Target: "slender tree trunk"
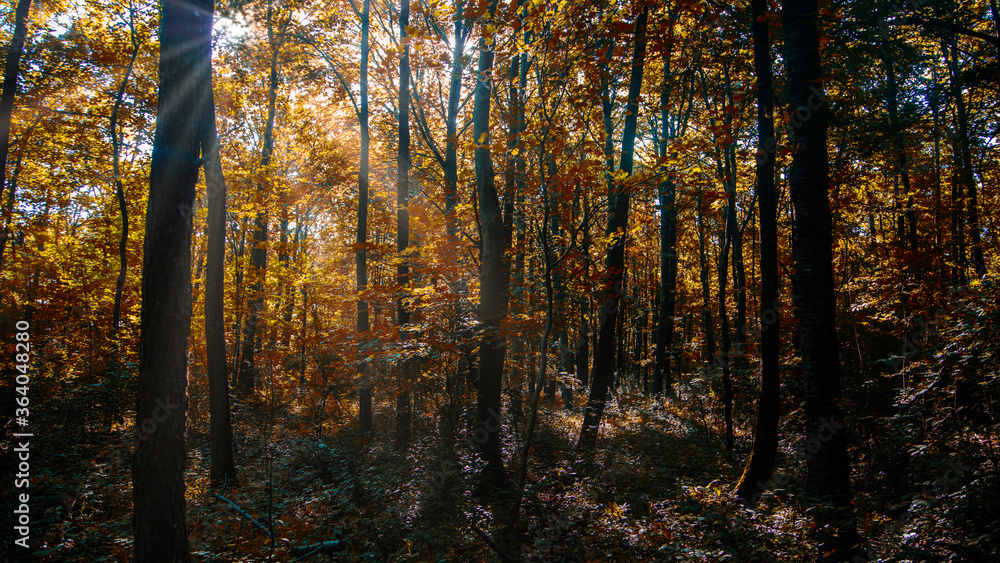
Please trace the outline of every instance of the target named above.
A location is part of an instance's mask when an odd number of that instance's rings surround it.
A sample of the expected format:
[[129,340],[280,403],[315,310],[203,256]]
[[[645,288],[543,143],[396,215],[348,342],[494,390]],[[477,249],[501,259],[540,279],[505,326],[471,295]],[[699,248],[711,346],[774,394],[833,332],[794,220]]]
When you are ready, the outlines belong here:
[[833,237],[828,195],[829,186],[827,143],[828,104],[822,89],[816,0],[782,0],[782,22],[785,33],[785,59],[789,97],[789,111],[799,117],[799,127],[789,129],[793,158],[788,174],[791,198],[794,209],[794,248],[793,304],[798,322],[802,373],[804,378],[806,428],[808,460],[807,490],[817,504],[813,511],[820,543],[818,561],[851,561],[854,556],[864,557],[851,502],[846,420],[840,406],[841,393],[839,348],[836,330],[836,308],[832,262]]
[[[358,184],[357,246],[356,255],[356,289],[360,296],[367,288],[368,283],[367,264],[367,225],[369,190],[369,165],[370,133],[368,119],[368,70],[369,56],[370,0],[364,0],[362,11],[360,89],[360,110],[359,114],[360,134],[360,158]],[[370,328],[368,301],[359,297],[357,305],[357,321],[356,328],[359,340],[358,358],[360,367],[361,385],[359,389],[359,423],[362,433],[370,432],[372,428],[372,391],[368,371],[369,367],[365,357],[365,339]]]
[[[665,392],[667,396],[673,397],[673,380],[671,360],[674,332],[674,319],[676,304],[677,258],[676,243],[677,233],[675,200],[676,194],[676,187],[673,179],[665,173],[660,181],[658,193],[660,216],[660,280],[659,295],[661,299],[656,316],[656,340],[653,377],[653,395],[660,395]],[[665,51],[664,56],[663,82],[660,95],[661,115],[661,128],[659,157],[666,160],[668,153],[668,131],[670,127],[670,51]]]
[[[727,456],[731,455],[734,447],[733,424],[733,390],[730,359],[732,354],[727,305],[728,275],[728,266],[729,248],[733,241],[732,235],[735,228],[735,208],[733,197],[725,207],[725,230],[721,235],[718,271],[718,303],[720,323],[721,354],[719,359],[722,371],[724,417],[725,421],[725,446]],[[727,192],[730,186],[727,181]]]
[[[733,345],[729,355],[735,359],[734,366],[739,367],[745,367],[744,357],[746,338],[746,295],[745,272],[743,253],[743,241],[741,224],[737,219],[736,193],[737,163],[735,141],[724,146],[727,190],[730,202],[730,216],[732,220],[732,230],[730,234],[730,241],[732,256],[733,291],[736,303],[736,319]],[[736,109],[733,97],[728,64],[724,69],[724,75],[727,103],[730,108]],[[733,112],[726,111],[726,131],[732,131],[732,118]]]
[[[118,331],[120,324],[121,303],[127,272],[128,211],[124,188],[121,178],[120,163],[121,150],[118,129],[118,118],[126,87],[131,75],[139,50],[140,45],[136,37],[134,27],[131,27],[130,35],[133,49],[115,97],[110,118],[110,130],[113,153],[112,158],[113,174],[116,198],[118,202],[122,225],[119,243],[119,274],[117,278],[113,309],[111,332],[113,340],[117,340]],[[135,25],[131,21],[134,11],[130,15],[130,25]]]
[[7,183],[6,201],[3,206],[2,217],[3,225],[0,234],[0,268],[2,268],[3,262],[3,258],[10,235],[10,229],[13,219],[13,211],[18,178],[22,169],[23,153],[19,153],[15,161],[13,172],[10,179]]
[[[609,216],[605,235],[615,238],[610,246],[606,261],[605,287],[606,293],[600,312],[598,344],[595,352],[592,385],[577,446],[577,453],[586,456],[596,447],[598,431],[615,362],[615,331],[620,299],[623,289],[626,245],[630,195],[627,188],[619,182],[613,182],[608,184],[609,194]],[[632,175],[638,108],[638,98],[642,81],[646,48],[646,31],[649,9],[644,9],[637,19],[635,25],[634,49],[622,146],[621,170],[625,173],[625,181]]]
[[[397,250],[400,261],[397,267],[397,283],[402,287],[406,287],[409,282],[409,272],[405,252],[408,246],[409,232],[408,198],[409,194],[410,144],[409,117],[410,95],[410,85],[409,43],[405,44],[399,68],[398,135],[397,170]],[[396,399],[396,449],[404,450],[408,447],[411,421],[411,404],[409,384],[409,365],[407,360],[402,360],[399,365],[398,384]],[[397,303],[397,315],[398,339],[401,345],[408,337],[407,325],[410,321],[410,312],[406,309],[402,296]],[[407,39],[406,28],[409,24],[409,0],[401,0],[399,20],[400,38],[401,44]]]
[[[898,117],[898,89],[896,75],[891,53],[887,50],[883,58],[883,63],[886,69],[887,82],[888,88],[887,103],[890,126],[897,162],[897,174],[902,183],[903,193],[896,196],[897,218],[897,236],[899,244],[907,242],[911,251],[916,250],[916,233],[915,214],[913,210],[913,196],[911,188],[903,129]],[[902,198],[908,199],[905,211],[900,210]],[[909,225],[909,231],[911,235],[907,237],[907,221]]]
[[[254,224],[253,246],[251,250],[250,288],[246,323],[245,323],[238,378],[238,388],[241,394],[250,396],[256,388],[256,354],[261,346],[262,337],[261,317],[265,300],[264,289],[267,265],[267,238],[268,234],[267,193],[270,181],[266,180],[258,184],[255,196],[258,209]],[[265,175],[269,175],[267,168],[271,162],[274,150],[273,138],[278,82],[277,62],[278,48],[274,37],[273,22],[273,7],[269,0],[267,8],[267,24],[268,44],[271,49],[271,61],[269,73],[268,108],[267,120],[263,136],[263,143],[260,167]]]
[[186,562],[191,559],[185,517],[187,358],[191,316],[191,244],[193,209],[200,157],[200,142],[205,124],[203,109],[211,102],[211,37],[213,5],[210,0],[181,3],[175,0],[163,0],[160,33],[159,86],[144,247],[140,341],[139,386],[136,410],[137,443],[132,463],[134,554],[136,562]]
[[206,360],[210,399],[210,444],[211,456],[210,479],[214,486],[235,486],[238,482],[234,461],[233,443],[224,323],[225,236],[226,226],[226,186],[221,162],[220,149],[215,122],[214,100],[206,110],[204,137],[201,142],[208,204],[205,286],[205,326]]
[[957,144],[959,152],[960,160],[956,160],[960,165],[959,172],[960,176],[959,181],[967,195],[967,218],[970,237],[973,267],[977,278],[982,279],[987,274],[981,239],[981,232],[978,208],[978,189],[973,175],[968,120],[968,114],[963,92],[964,85],[959,65],[959,54],[954,38],[952,38],[952,56],[950,62],[951,77],[956,111],[958,130]]
[[697,195],[697,221],[699,244],[699,255],[700,279],[702,290],[702,320],[706,343],[707,364],[711,365],[716,362],[714,335],[714,323],[710,304],[711,298],[709,279],[708,259],[706,251],[703,197],[703,190],[699,183]]
[[[501,396],[502,378],[506,347],[500,329],[504,309],[502,276],[504,247],[503,218],[497,193],[490,145],[489,120],[494,56],[493,37],[487,37],[485,30],[480,38],[480,56],[473,111],[473,133],[476,144],[475,155],[475,171],[480,210],[482,249],[480,280],[480,320],[482,324],[482,338],[480,348],[480,374],[477,386],[477,402],[478,424],[488,433],[480,453],[487,466],[483,476],[487,486],[505,486],[508,480],[503,463],[501,447]],[[491,2],[489,10],[491,19],[496,9],[496,2]]]
[[773,119],[772,66],[767,18],[767,0],[752,0],[754,64],[756,78],[758,135],[756,186],[760,217],[761,295],[760,305],[761,351],[761,389],[758,403],[753,448],[737,486],[737,495],[746,505],[755,506],[773,472],[778,442],[780,403],[779,359],[780,355],[780,282],[777,258],[777,193],[774,179],[775,169],[774,158],[776,145]]
[[[960,141],[960,133],[949,132],[948,137],[951,142],[954,163],[952,175],[951,217],[952,221],[951,229],[952,233],[951,239],[953,276],[953,281],[960,285],[965,285],[967,281],[965,227],[963,217],[964,192],[962,148]],[[957,48],[950,49],[947,40],[942,40],[942,49],[948,69],[951,88],[951,97],[956,102],[961,92],[957,88],[958,84],[957,71]],[[955,123],[959,121],[956,110]]]
[[[6,56],[2,92],[0,96],[0,201],[3,201],[3,194],[6,182],[6,170],[9,156],[11,123],[19,76],[20,61],[24,48],[27,32],[27,22],[31,0],[18,0],[15,10],[15,25]],[[4,251],[9,234],[6,223],[0,236],[3,245],[0,249],[0,262]],[[13,182],[10,188],[13,191]]]

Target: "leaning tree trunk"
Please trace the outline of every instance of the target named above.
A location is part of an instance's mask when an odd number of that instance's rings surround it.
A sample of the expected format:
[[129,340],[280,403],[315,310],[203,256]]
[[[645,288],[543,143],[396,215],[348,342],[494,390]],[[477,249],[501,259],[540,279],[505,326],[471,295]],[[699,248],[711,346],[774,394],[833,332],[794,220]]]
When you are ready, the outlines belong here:
[[191,559],[185,516],[187,358],[191,316],[191,247],[193,208],[200,158],[200,143],[205,122],[203,108],[211,102],[211,38],[213,6],[211,0],[188,2],[163,0],[161,22],[158,103],[152,155],[143,260],[140,341],[139,386],[136,410],[137,444],[132,461],[135,562],[186,562]]
[[[20,61],[23,52],[27,31],[27,22],[31,0],[18,0],[15,10],[15,25],[6,56],[2,92],[0,96],[0,201],[2,201],[6,180],[6,171],[9,153],[10,141],[10,129],[19,75]],[[2,241],[0,248],[0,262],[9,236],[5,223],[4,230],[0,234]],[[9,189],[13,190],[13,183]]]
[[[408,284],[408,265],[404,255],[408,245],[409,231],[408,199],[409,191],[410,145],[409,118],[410,93],[409,86],[410,81],[409,44],[406,43],[400,60],[399,73],[397,175],[397,250],[400,261],[397,267],[397,282],[401,288]],[[405,450],[409,443],[411,415],[411,404],[409,392],[408,360],[400,361],[397,383],[396,408],[396,434],[395,441],[397,449]],[[410,312],[406,309],[403,298],[399,298],[397,305],[398,340],[401,346],[407,337],[406,327],[410,321]],[[409,24],[409,0],[401,0],[399,22],[401,44],[407,36],[406,28]]]
[[763,492],[774,468],[778,439],[780,403],[779,356],[780,349],[779,278],[777,258],[777,194],[774,178],[775,131],[773,122],[772,65],[768,32],[767,0],[752,0],[754,64],[756,77],[758,136],[757,161],[757,189],[760,220],[760,246],[761,290],[760,310],[761,344],[761,388],[752,451],[737,486],[737,496],[747,505],[754,506]]
[[[256,387],[256,352],[260,350],[262,329],[260,322],[265,300],[264,289],[267,265],[267,238],[268,234],[267,193],[268,180],[258,184],[255,196],[258,209],[254,224],[253,245],[251,251],[250,286],[246,325],[245,323],[238,378],[238,389],[242,395],[251,395]],[[271,49],[271,58],[269,74],[268,107],[267,119],[264,131],[260,167],[265,176],[269,174],[267,168],[271,162],[274,150],[273,136],[278,84],[277,60],[278,48],[275,41],[273,27],[273,9],[270,0],[267,7],[267,22],[268,44]]]
[[[605,235],[614,238],[607,254],[605,280],[606,296],[600,309],[598,343],[595,352],[591,389],[577,446],[578,453],[587,456],[595,447],[601,418],[603,413],[615,363],[615,330],[624,277],[625,259],[630,194],[621,181],[612,180],[609,184],[609,217]],[[646,47],[646,33],[648,9],[644,9],[635,22],[634,49],[626,110],[626,118],[622,144],[621,170],[627,179],[632,174],[638,109],[638,101],[642,80]]]
[[121,144],[118,132],[118,121],[119,113],[123,100],[125,90],[139,52],[140,44],[132,26],[131,39],[133,49],[115,97],[110,118],[110,132],[112,143],[112,159],[113,175],[116,198],[118,202],[122,225],[119,241],[119,274],[117,278],[113,309],[111,332],[113,341],[117,339],[120,322],[121,303],[127,272],[128,212],[126,199],[120,171]]
[[818,561],[842,562],[863,555],[851,500],[846,420],[841,408],[840,360],[835,316],[836,308],[832,261],[832,221],[828,198],[829,185],[827,143],[828,104],[822,89],[816,0],[782,0],[782,21],[785,33],[787,82],[789,95],[789,109],[799,126],[789,129],[793,158],[788,173],[791,200],[794,207],[794,249],[793,303],[798,323],[802,374],[804,379],[806,428],[808,460],[807,491],[817,504],[813,511],[820,544]]
[[[473,113],[473,135],[476,143],[475,156],[475,171],[480,210],[482,249],[480,280],[480,318],[482,325],[482,338],[480,348],[480,373],[477,388],[477,404],[478,424],[488,433],[479,453],[487,465],[483,476],[486,485],[504,486],[508,481],[503,463],[501,447],[501,408],[502,376],[506,349],[503,336],[500,331],[503,312],[503,273],[504,233],[503,218],[496,189],[494,172],[489,141],[489,123],[491,84],[494,56],[493,40],[484,29],[479,42],[480,54]],[[491,18],[496,8],[496,2],[492,2],[489,10]]]

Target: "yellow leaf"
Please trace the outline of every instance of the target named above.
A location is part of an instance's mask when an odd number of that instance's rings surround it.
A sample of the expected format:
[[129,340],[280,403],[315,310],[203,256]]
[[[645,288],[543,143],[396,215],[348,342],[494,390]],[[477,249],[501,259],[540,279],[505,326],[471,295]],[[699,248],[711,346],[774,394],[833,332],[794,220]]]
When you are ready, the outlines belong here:
[[487,133],[483,132],[480,136],[477,142],[480,145],[485,143],[487,138]]

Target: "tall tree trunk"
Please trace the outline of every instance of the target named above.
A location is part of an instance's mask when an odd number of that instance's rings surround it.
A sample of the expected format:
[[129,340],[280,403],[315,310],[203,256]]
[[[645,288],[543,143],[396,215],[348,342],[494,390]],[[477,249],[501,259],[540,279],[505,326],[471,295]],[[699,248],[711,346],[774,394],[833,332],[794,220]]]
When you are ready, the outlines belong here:
[[113,340],[117,340],[118,331],[120,324],[121,303],[127,272],[128,210],[123,184],[121,180],[120,163],[121,152],[120,147],[120,138],[118,132],[118,118],[126,87],[131,75],[139,50],[140,44],[136,36],[133,22],[134,10],[130,14],[130,36],[133,49],[115,97],[110,118],[110,132],[112,143],[112,161],[115,192],[121,218],[122,225],[119,242],[119,273],[116,284],[112,318],[111,334]]
[[[963,152],[960,141],[960,135],[949,132],[948,136],[951,143],[954,162],[952,177],[951,217],[952,221],[951,229],[952,233],[951,240],[953,276],[953,281],[960,285],[965,285],[967,281],[965,227],[963,218],[964,188]],[[953,46],[950,50],[948,40],[942,40],[942,49],[948,69],[951,86],[951,96],[956,102],[961,93],[956,86],[959,84],[957,75],[957,50]],[[959,121],[956,110],[955,122]]]
[[[722,370],[723,395],[722,400],[724,408],[725,430],[725,447],[727,456],[731,455],[734,447],[733,422],[733,387],[731,373],[731,358],[732,354],[727,305],[729,247],[733,242],[733,233],[735,229],[735,207],[734,198],[732,193],[724,210],[725,228],[721,235],[718,271],[718,303],[720,323],[720,336],[721,352],[719,358]],[[726,190],[728,193],[730,184],[726,181]]]
[[799,125],[789,130],[793,157],[788,174],[791,198],[794,209],[794,255],[793,301],[799,329],[801,363],[805,392],[805,409],[808,462],[807,490],[817,502],[813,512],[819,535],[819,561],[850,561],[854,555],[864,556],[851,503],[846,420],[840,406],[841,393],[839,348],[836,327],[832,251],[833,239],[828,194],[829,185],[827,143],[828,105],[822,87],[816,0],[782,0],[782,22],[785,33],[786,63],[790,113],[794,112]]
[[[360,135],[360,157],[358,187],[357,243],[356,258],[356,289],[359,295],[367,289],[368,282],[367,265],[367,225],[369,190],[369,165],[370,133],[368,119],[368,68],[369,58],[370,0],[364,0],[362,10],[360,84],[360,109],[359,113]],[[362,433],[370,432],[372,428],[372,392],[364,350],[366,346],[365,339],[370,328],[368,301],[359,297],[357,305],[357,321],[356,328],[359,340],[358,359],[360,363],[361,383],[359,390],[359,423]]]
[[186,418],[187,396],[187,357],[191,315],[191,244],[193,209],[198,173],[202,132],[205,124],[203,108],[211,103],[211,36],[213,7],[211,0],[184,2],[163,0],[162,7],[157,115],[153,143],[143,260],[140,341],[139,384],[136,411],[137,442],[132,465],[135,562],[186,562],[191,559],[185,517]]
[[[494,38],[484,30],[479,41],[480,55],[473,110],[473,133],[476,144],[475,155],[475,171],[480,210],[482,249],[480,280],[480,320],[482,324],[482,339],[480,349],[480,374],[477,386],[477,402],[478,424],[488,433],[480,453],[487,465],[483,477],[487,486],[505,486],[508,481],[502,458],[501,441],[501,397],[502,377],[506,348],[500,329],[503,313],[503,288],[502,277],[504,248],[503,217],[496,188],[490,145],[489,121],[494,55]],[[495,12],[497,4],[494,0],[489,7],[490,19]]]
[[[674,180],[664,171],[658,189],[660,220],[659,230],[660,238],[660,278],[659,291],[660,301],[656,316],[656,337],[653,378],[653,395],[660,395],[665,392],[668,397],[673,397],[673,381],[671,359],[674,331],[674,319],[676,304],[677,259],[676,244],[677,233],[675,200],[676,190]],[[661,115],[661,131],[659,143],[659,155],[662,161],[668,156],[668,132],[670,128],[670,95],[671,53],[668,49],[664,54],[663,82],[660,95]]]
[[704,217],[703,190],[699,183],[697,195],[697,221],[699,244],[699,251],[700,281],[702,289],[702,320],[706,343],[706,350],[705,354],[709,365],[714,364],[717,360],[715,352],[714,329],[714,323],[710,304],[711,298],[709,279],[708,259],[706,250]]
[[213,100],[205,112],[205,124],[201,143],[208,204],[206,268],[205,277],[205,326],[206,360],[210,399],[210,453],[211,457],[210,480],[216,486],[236,485],[238,481],[234,459],[224,321],[225,236],[226,228],[226,186],[221,162],[220,149],[215,122],[215,106]]
[[609,183],[609,216],[605,235],[615,238],[610,246],[606,261],[605,286],[606,295],[600,310],[599,333],[594,362],[591,389],[577,446],[578,453],[587,456],[596,446],[598,431],[615,362],[615,330],[624,277],[625,259],[630,194],[626,186],[622,185],[632,174],[638,110],[638,98],[641,88],[646,48],[646,30],[649,10],[645,7],[635,22],[634,49],[626,110],[626,117],[622,143],[621,169],[626,178],[619,182],[613,181]]
[[967,218],[971,244],[972,261],[977,278],[982,279],[987,273],[982,247],[978,207],[978,189],[974,178],[971,157],[970,138],[968,122],[968,114],[963,92],[964,85],[961,71],[959,67],[959,53],[953,36],[952,38],[952,56],[950,60],[950,66],[958,129],[958,146],[960,159],[959,180],[962,185],[967,196]]
[[[902,197],[897,193],[895,204],[897,208],[897,236],[899,244],[908,243],[911,251],[916,249],[916,233],[915,214],[913,210],[913,196],[911,188],[903,129],[898,117],[898,89],[895,68],[889,46],[886,45],[883,61],[886,71],[888,91],[887,96],[887,103],[891,134],[896,155],[898,177],[901,181],[903,190]],[[899,209],[902,205],[902,198],[908,199],[905,211]],[[906,222],[909,222],[909,230],[912,234],[907,238]]]
[[780,411],[780,381],[779,377],[780,329],[779,275],[777,257],[777,194],[774,178],[775,133],[773,120],[772,65],[767,15],[768,9],[767,0],[752,0],[754,66],[756,78],[758,135],[756,185],[760,217],[760,253],[761,283],[760,317],[761,383],[752,451],[737,486],[737,495],[746,505],[755,506],[773,472],[778,442],[778,431]]
[[[409,220],[408,209],[410,154],[410,133],[409,129],[410,83],[409,45],[406,41],[407,35],[406,28],[409,24],[409,0],[400,0],[400,13],[399,18],[400,40],[404,47],[399,68],[398,133],[397,170],[397,250],[400,261],[397,267],[397,283],[402,287],[406,287],[409,281],[408,266],[405,256],[409,238]],[[409,362],[403,359],[399,366],[396,401],[396,435],[395,440],[397,449],[404,450],[408,447],[411,421],[411,405],[409,385]],[[409,336],[406,328],[410,321],[410,313],[405,306],[401,296],[397,303],[397,315],[398,339],[401,345]]]
[[23,153],[18,153],[9,182],[7,182],[7,186],[6,201],[3,206],[2,215],[2,231],[0,231],[0,268],[2,268],[3,262],[3,258],[10,235],[10,229],[13,219],[13,211],[18,178],[22,169],[23,157]]
[[[2,92],[0,96],[0,201],[3,201],[3,194],[6,182],[6,170],[9,156],[10,138],[10,130],[20,68],[20,61],[24,48],[27,32],[27,22],[31,0],[18,0],[15,10],[15,25],[6,56]],[[0,262],[9,236],[6,223],[0,235],[3,245],[0,249]],[[13,190],[13,184],[10,189]]]
[[[746,291],[742,228],[737,218],[736,193],[737,163],[735,142],[725,144],[724,150],[726,159],[727,182],[731,205],[732,230],[730,235],[733,275],[733,286],[736,308],[736,319],[733,345],[729,355],[736,360],[734,363],[736,367],[745,367],[744,357],[746,338]],[[724,75],[727,105],[735,111],[736,107],[734,102],[728,64],[724,68]],[[726,111],[726,131],[732,131],[732,121],[733,111]]]
[[[267,242],[268,228],[267,205],[267,192],[271,181],[265,180],[257,186],[255,196],[258,209],[254,224],[253,246],[251,252],[250,286],[247,316],[244,332],[238,378],[238,389],[242,395],[252,395],[256,386],[256,353],[261,347],[262,328],[260,324],[265,299],[264,290],[267,265]],[[263,143],[260,165],[263,175],[268,176],[267,168],[271,162],[274,150],[273,136],[278,84],[277,57],[278,51],[273,26],[273,8],[270,0],[267,7],[267,26],[268,44],[271,50],[271,58],[269,74],[268,105],[267,119],[262,139]]]

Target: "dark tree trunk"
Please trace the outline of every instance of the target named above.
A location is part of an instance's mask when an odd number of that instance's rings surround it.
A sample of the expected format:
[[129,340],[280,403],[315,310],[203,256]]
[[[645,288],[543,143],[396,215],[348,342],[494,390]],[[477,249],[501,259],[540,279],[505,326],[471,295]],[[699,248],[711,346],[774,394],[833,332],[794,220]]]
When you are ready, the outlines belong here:
[[[475,156],[475,172],[480,211],[482,246],[480,281],[480,320],[482,324],[482,339],[480,349],[480,374],[477,386],[477,402],[478,424],[488,433],[480,453],[487,466],[484,473],[484,483],[490,486],[504,486],[508,481],[502,458],[501,441],[501,404],[502,378],[506,347],[500,329],[504,309],[502,276],[504,247],[503,217],[496,188],[489,137],[489,118],[494,56],[493,39],[480,36],[480,56],[473,111],[473,135],[476,143]],[[496,2],[492,2],[489,10],[491,18],[496,8]]]
[[[951,141],[954,164],[952,175],[951,220],[951,239],[953,282],[964,286],[967,282],[965,227],[963,218],[964,188],[963,152],[959,140],[959,135],[948,134]],[[959,84],[957,76],[957,49],[953,48],[949,51],[949,46],[946,40],[942,40],[942,50],[948,67],[951,84],[951,94],[953,99],[957,101],[956,91],[961,92],[955,87]],[[959,121],[957,114],[954,122]]]
[[[8,161],[10,144],[10,128],[17,88],[20,66],[20,61],[24,48],[27,32],[27,22],[31,0],[18,0],[15,10],[15,25],[6,56],[2,92],[0,96],[0,201],[2,201],[6,180],[6,170]],[[0,249],[0,262],[2,257],[9,235],[6,222],[0,235],[2,242]],[[13,201],[12,194],[7,198]],[[13,190],[13,181],[9,189]]]
[[[967,217],[971,246],[972,261],[977,278],[982,279],[987,273],[982,247],[978,207],[978,191],[973,174],[971,155],[967,108],[964,100],[962,75],[959,65],[959,54],[954,38],[952,38],[952,56],[950,60],[951,75],[958,127],[959,173],[959,181],[967,195]],[[964,277],[964,264],[962,270]]]
[[[598,344],[596,348],[591,389],[577,446],[578,453],[587,456],[596,446],[597,436],[615,363],[615,330],[624,277],[626,236],[628,221],[630,194],[622,183],[611,181],[609,185],[609,216],[605,235],[615,238],[610,246],[606,260],[605,295],[600,311]],[[632,174],[638,109],[638,98],[642,81],[646,48],[647,8],[637,18],[635,25],[634,49],[626,110],[625,128],[623,134],[621,168],[627,178]]]
[[190,553],[185,516],[186,418],[187,396],[187,357],[191,315],[191,244],[193,209],[200,157],[200,143],[205,125],[204,108],[211,103],[211,56],[212,2],[203,0],[192,3],[163,0],[160,33],[159,86],[144,247],[140,341],[139,386],[136,410],[137,442],[132,464],[133,492],[133,525],[136,562],[188,562]]
[[699,184],[697,195],[697,221],[699,244],[699,255],[700,279],[702,290],[702,320],[706,343],[705,355],[710,366],[717,361],[715,355],[714,324],[710,303],[711,299],[709,279],[708,260],[706,253],[703,196],[703,190]]
[[208,204],[206,268],[205,277],[205,325],[206,359],[210,399],[210,443],[211,457],[210,480],[215,486],[232,486],[238,483],[234,462],[233,444],[224,322],[225,237],[226,225],[226,185],[221,163],[220,149],[215,122],[214,100],[206,110],[204,137],[201,142]]
[[[408,285],[408,264],[404,256],[408,246],[409,232],[408,198],[409,194],[410,142],[409,119],[410,93],[410,69],[409,58],[410,48],[407,42],[400,60],[399,75],[397,172],[397,250],[400,261],[397,267],[397,282],[402,288]],[[409,383],[409,368],[408,361],[404,360],[399,363],[398,385],[396,399],[396,434],[395,441],[397,449],[404,450],[408,447],[411,421],[411,405]],[[401,346],[408,337],[407,326],[410,322],[410,313],[404,305],[404,301],[401,297],[397,303],[397,313],[398,339]],[[407,38],[406,28],[409,24],[409,0],[401,0],[399,20],[400,38],[401,43]]]
[[[718,303],[720,323],[720,337],[721,351],[719,360],[722,368],[723,395],[722,400],[724,408],[725,430],[725,446],[727,456],[731,455],[734,447],[733,424],[733,389],[731,373],[731,358],[732,354],[727,305],[728,275],[728,266],[729,248],[733,241],[732,236],[735,229],[735,209],[734,198],[730,197],[725,209],[725,230],[721,235],[718,271]],[[726,181],[726,190],[729,191],[729,183]]]
[[[729,194],[730,206],[729,210],[732,223],[732,229],[729,233],[732,256],[733,286],[736,308],[734,341],[729,353],[730,358],[736,358],[733,364],[737,367],[745,367],[744,357],[746,338],[746,302],[745,271],[743,255],[743,247],[742,228],[737,218],[736,194],[737,162],[735,141],[724,146],[727,190]],[[728,106],[736,110],[729,73],[729,66],[724,66],[725,89]],[[732,130],[732,112],[726,111],[726,131]]]
[[[356,258],[356,289],[359,294],[367,289],[368,282],[367,265],[367,225],[369,190],[369,161],[370,135],[368,119],[368,72],[369,52],[370,0],[364,0],[362,11],[360,87],[360,107],[359,111],[360,137],[360,157],[358,187],[357,243]],[[358,358],[360,366],[362,384],[359,389],[359,424],[362,432],[370,432],[372,428],[372,392],[364,350],[366,334],[370,329],[368,302],[360,297],[357,304],[357,329],[359,340]]]
[[121,180],[120,165],[121,152],[118,131],[118,117],[127,84],[130,78],[140,46],[133,26],[130,34],[133,49],[115,97],[110,118],[110,132],[113,152],[112,157],[113,174],[116,198],[118,202],[122,225],[119,241],[119,273],[116,283],[111,329],[112,339],[116,340],[120,324],[121,303],[127,272],[128,210],[123,184]]
[[[886,69],[888,90],[887,97],[890,128],[896,155],[897,167],[897,172],[903,188],[902,197],[897,192],[896,201],[897,208],[901,207],[902,198],[908,199],[905,211],[897,209],[897,232],[898,241],[901,245],[906,241],[911,251],[916,250],[916,218],[913,208],[913,201],[903,129],[898,117],[898,89],[895,68],[888,44],[882,61]],[[910,236],[907,236],[906,223],[909,223]]]
[[802,374],[804,379],[808,466],[807,487],[809,494],[817,503],[813,512],[818,529],[819,561],[850,561],[855,555],[864,557],[852,507],[846,421],[840,406],[841,393],[839,348],[836,331],[835,300],[832,260],[832,227],[828,196],[829,185],[827,143],[828,104],[822,89],[816,0],[782,0],[782,22],[785,32],[786,64],[790,114],[797,116],[799,126],[789,129],[793,158],[788,174],[791,198],[794,209],[794,246],[793,304],[798,322]]
[[[656,340],[653,377],[653,395],[660,395],[665,392],[667,396],[673,397],[673,380],[671,359],[674,331],[674,319],[676,304],[677,258],[676,245],[677,232],[675,199],[676,187],[673,179],[665,173],[659,184],[658,192],[660,216],[660,282],[659,291],[660,301],[656,316]],[[660,98],[661,110],[660,159],[666,159],[668,152],[667,144],[670,125],[670,51],[664,53],[664,75]]]
[[768,31],[767,0],[752,0],[754,64],[756,78],[758,135],[756,185],[760,217],[760,254],[761,284],[760,318],[761,336],[761,385],[754,436],[753,448],[737,486],[737,495],[746,505],[755,506],[773,472],[778,442],[778,430],[780,410],[780,381],[779,376],[780,328],[779,275],[777,257],[777,194],[774,178],[775,133],[773,119],[772,64]]
[[[264,287],[267,265],[267,247],[268,225],[266,192],[269,182],[258,184],[255,196],[258,209],[254,224],[253,245],[251,251],[250,288],[246,323],[244,329],[238,378],[238,389],[242,395],[251,395],[256,387],[256,352],[260,350],[262,327],[259,326],[265,299]],[[278,84],[277,62],[278,50],[273,31],[273,9],[269,0],[267,8],[267,24],[268,44],[271,50],[271,61],[269,74],[268,111],[264,133],[260,168],[266,170],[272,159],[274,148],[273,135]]]

